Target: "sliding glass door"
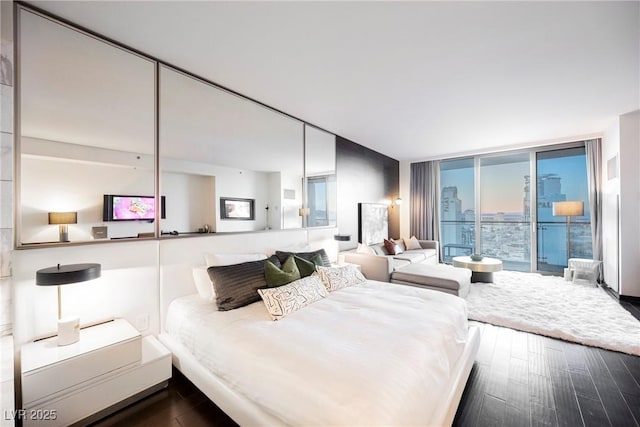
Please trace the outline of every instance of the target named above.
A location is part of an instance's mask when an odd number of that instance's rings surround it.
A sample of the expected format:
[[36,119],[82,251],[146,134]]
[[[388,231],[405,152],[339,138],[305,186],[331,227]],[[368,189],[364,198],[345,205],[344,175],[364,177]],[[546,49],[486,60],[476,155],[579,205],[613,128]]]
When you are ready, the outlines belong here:
[[592,258],[592,244],[588,195],[585,151],[584,147],[536,152],[537,188],[537,267],[538,271],[562,272],[569,258]]
[[530,152],[480,158],[480,230],[481,254],[502,260],[505,270],[531,271],[531,227],[530,204]]
[[504,154],[486,155],[440,161],[440,206],[441,244],[444,262],[450,262],[453,257],[479,252],[486,256],[501,259],[506,270],[561,273],[569,258],[592,258],[592,248],[585,150],[583,143],[572,143],[562,147],[532,149]]
[[474,159],[469,157],[460,159],[441,161],[440,166],[440,191],[441,245],[444,262],[450,262],[454,256],[469,255],[475,251],[475,194]]

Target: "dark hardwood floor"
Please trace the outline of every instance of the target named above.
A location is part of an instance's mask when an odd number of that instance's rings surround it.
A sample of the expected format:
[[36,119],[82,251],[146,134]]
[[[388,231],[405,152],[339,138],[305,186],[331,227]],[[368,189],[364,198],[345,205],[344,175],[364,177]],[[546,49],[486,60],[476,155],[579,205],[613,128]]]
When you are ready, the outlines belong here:
[[[474,322],[481,328],[482,336],[481,346],[454,421],[454,426],[508,426],[587,426],[640,427],[640,357],[576,344],[501,327]],[[95,426],[171,426],[175,427],[232,426],[237,425],[180,373],[175,368],[169,387],[98,422]],[[640,320],[640,303],[621,302],[624,307]]]

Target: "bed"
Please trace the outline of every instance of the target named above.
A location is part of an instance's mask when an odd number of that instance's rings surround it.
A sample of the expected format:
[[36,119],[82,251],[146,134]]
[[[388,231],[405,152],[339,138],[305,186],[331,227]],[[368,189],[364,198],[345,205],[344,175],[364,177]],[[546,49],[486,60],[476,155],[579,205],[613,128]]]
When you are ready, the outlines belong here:
[[239,425],[451,425],[479,345],[479,331],[467,325],[465,300],[445,293],[388,283],[368,282],[338,290],[279,321],[272,321],[261,301],[230,311],[217,311],[214,304],[195,295],[174,289],[186,289],[184,284],[163,283],[164,288],[173,290],[164,296],[166,308],[160,340],[173,352],[173,364]]

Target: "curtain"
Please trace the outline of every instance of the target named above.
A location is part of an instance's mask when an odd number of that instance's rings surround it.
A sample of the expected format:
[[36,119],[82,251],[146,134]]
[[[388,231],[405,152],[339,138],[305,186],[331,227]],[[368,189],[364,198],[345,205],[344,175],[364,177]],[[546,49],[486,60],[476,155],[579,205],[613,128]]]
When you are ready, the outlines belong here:
[[[585,140],[589,202],[589,207],[591,219],[592,249],[593,259],[602,261],[603,257],[602,240],[602,170],[601,143],[601,139]],[[600,271],[601,276],[603,271]]]
[[439,185],[440,165],[439,161],[427,161],[429,162],[412,163],[410,166],[410,233],[420,239],[433,240],[440,241],[440,216],[438,204],[439,200]]

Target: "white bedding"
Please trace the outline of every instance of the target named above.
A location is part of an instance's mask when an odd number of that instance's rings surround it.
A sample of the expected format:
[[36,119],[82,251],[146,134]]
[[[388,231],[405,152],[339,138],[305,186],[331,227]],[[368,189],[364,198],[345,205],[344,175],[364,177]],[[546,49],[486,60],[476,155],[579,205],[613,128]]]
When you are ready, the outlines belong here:
[[448,387],[451,372],[463,349],[468,331],[465,301],[452,295],[408,286],[370,281],[363,285],[341,289],[279,321],[271,320],[261,301],[239,309],[223,312],[216,311],[214,305],[195,294],[177,299],[170,304],[166,325],[167,332],[190,351],[201,364],[270,414],[290,425],[427,425]]

